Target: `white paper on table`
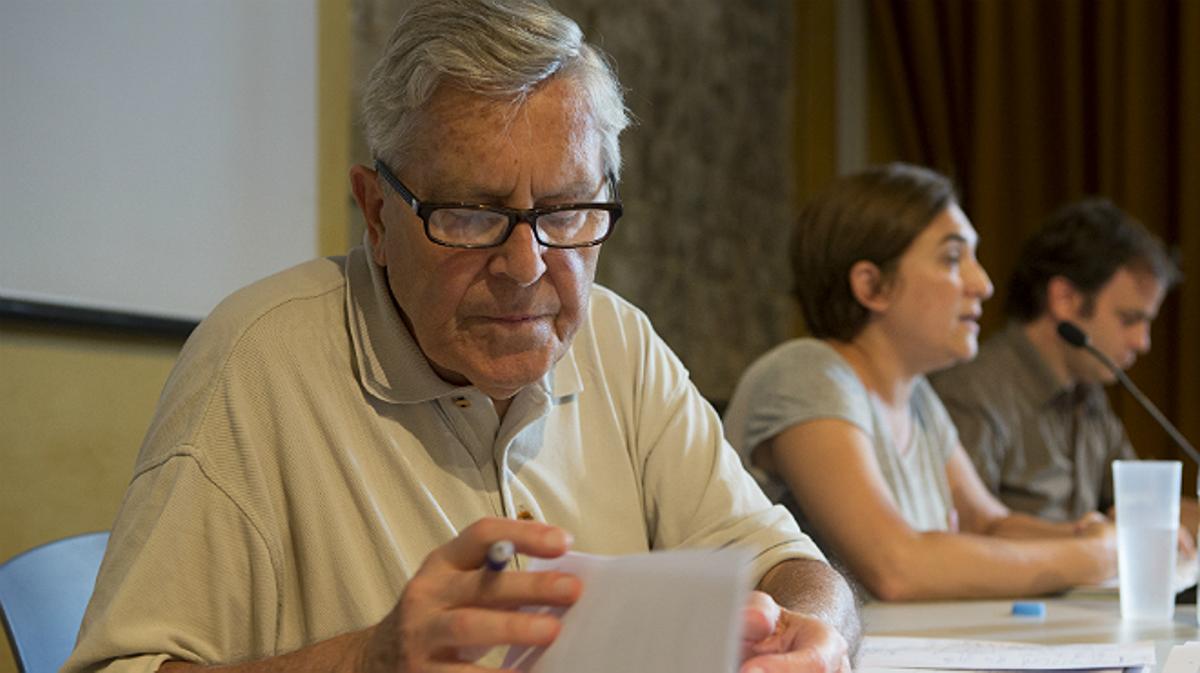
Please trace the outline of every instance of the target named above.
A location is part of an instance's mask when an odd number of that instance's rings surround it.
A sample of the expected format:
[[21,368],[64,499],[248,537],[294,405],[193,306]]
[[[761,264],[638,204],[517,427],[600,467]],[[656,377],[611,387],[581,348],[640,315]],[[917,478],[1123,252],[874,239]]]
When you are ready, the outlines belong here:
[[1155,663],[1154,643],[1147,641],[1124,644],[1096,643],[1051,645],[990,641],[909,637],[868,636],[863,639],[856,669],[907,668],[937,669],[941,671],[1026,670],[1122,669],[1150,666]]
[[719,550],[685,550],[612,557],[569,553],[557,559],[531,559],[527,570],[557,570],[577,575],[585,585],[580,599],[567,610],[541,607],[538,611],[562,615],[562,628],[555,642],[545,648],[511,648],[502,666],[530,673],[601,673],[651,671],[658,673],[728,673],[736,669],[740,646],[743,608],[749,593],[749,551],[730,548]]
[[[942,668],[934,669],[908,668],[894,667],[856,666],[853,673],[917,673],[925,671],[940,673],[1015,673],[1010,669],[946,669]],[[1054,669],[1054,673],[1149,673],[1152,667],[1133,667],[1129,668],[1069,669]]]
[[1171,648],[1161,673],[1197,673],[1200,669],[1200,642],[1191,641]]

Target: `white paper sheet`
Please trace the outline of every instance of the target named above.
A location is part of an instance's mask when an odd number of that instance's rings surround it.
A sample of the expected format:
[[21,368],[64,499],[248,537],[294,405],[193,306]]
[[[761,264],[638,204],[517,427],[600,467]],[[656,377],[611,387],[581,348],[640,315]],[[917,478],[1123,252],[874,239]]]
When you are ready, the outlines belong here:
[[532,559],[528,570],[558,570],[575,574],[583,581],[584,589],[579,601],[562,615],[562,629],[556,641],[547,648],[511,648],[503,665],[530,673],[602,673],[652,671],[659,673],[728,673],[736,669],[741,633],[741,612],[749,592],[749,554],[742,549],[727,549],[716,551],[685,550],[618,557],[603,557],[571,553],[554,560]]
[[1049,645],[990,641],[903,637],[869,636],[863,639],[856,671],[884,669],[932,669],[942,671],[1041,670],[1120,669],[1150,666],[1155,663],[1154,643],[1145,641],[1125,644],[1100,643]]
[[[1015,673],[1009,669],[936,669],[877,667],[854,667],[854,673],[920,673],[924,672],[949,673]],[[1129,668],[1070,669],[1055,669],[1053,673],[1149,673],[1151,667],[1133,667]]]
[[1181,645],[1174,646],[1170,651],[1161,673],[1200,673],[1200,642],[1191,641]]

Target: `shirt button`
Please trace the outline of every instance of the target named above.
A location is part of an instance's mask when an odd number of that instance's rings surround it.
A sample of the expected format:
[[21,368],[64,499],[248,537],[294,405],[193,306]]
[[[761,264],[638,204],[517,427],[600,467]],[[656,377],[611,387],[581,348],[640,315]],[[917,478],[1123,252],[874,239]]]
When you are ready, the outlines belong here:
[[453,400],[456,406],[460,408],[468,408],[472,405],[468,398],[459,396],[461,397],[455,397]]

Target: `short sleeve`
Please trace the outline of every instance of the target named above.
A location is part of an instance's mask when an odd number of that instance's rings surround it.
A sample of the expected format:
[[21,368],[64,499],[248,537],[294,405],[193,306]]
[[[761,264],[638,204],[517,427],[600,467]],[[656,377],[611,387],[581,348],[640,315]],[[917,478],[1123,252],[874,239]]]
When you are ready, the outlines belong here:
[[[619,383],[617,378],[606,379],[620,390],[636,390],[628,416],[639,419],[630,438],[631,458],[640,473],[646,531],[652,549],[745,547],[754,553],[750,571],[756,582],[772,568],[787,559],[825,559],[816,544],[801,531],[786,508],[771,503],[746,472],[723,435],[719,417],[692,382],[685,366],[653,329],[643,313],[624,304],[612,304],[616,311],[603,313],[598,301],[592,313],[592,329],[604,333],[604,344],[615,343],[608,338],[621,334],[619,347],[636,365],[625,369],[634,383]],[[595,513],[605,509],[597,503],[588,507]],[[608,371],[609,377],[617,377],[615,366]],[[616,353],[618,348],[608,347],[607,352]]]
[[257,532],[238,509],[206,476],[193,457],[182,453],[137,476],[127,494],[82,625],[77,647],[62,670],[153,671],[167,658],[204,664],[239,661],[274,651],[277,596],[275,575],[268,553]]
[[[874,435],[869,398],[866,391],[852,368],[829,346],[817,340],[807,338],[790,341],[772,350],[751,365],[736,388],[725,416],[727,437],[749,468],[751,453],[757,446],[790,428],[816,419],[842,419],[858,427],[870,437]],[[774,476],[755,472],[770,497],[777,498],[782,494],[783,487]]]

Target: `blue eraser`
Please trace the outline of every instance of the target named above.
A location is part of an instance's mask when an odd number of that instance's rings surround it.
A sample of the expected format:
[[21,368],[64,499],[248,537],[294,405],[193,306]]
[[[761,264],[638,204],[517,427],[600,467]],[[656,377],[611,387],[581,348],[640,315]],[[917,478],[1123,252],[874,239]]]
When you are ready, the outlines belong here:
[[1011,615],[1015,616],[1045,618],[1046,607],[1044,602],[1028,601],[1018,601],[1013,603]]

